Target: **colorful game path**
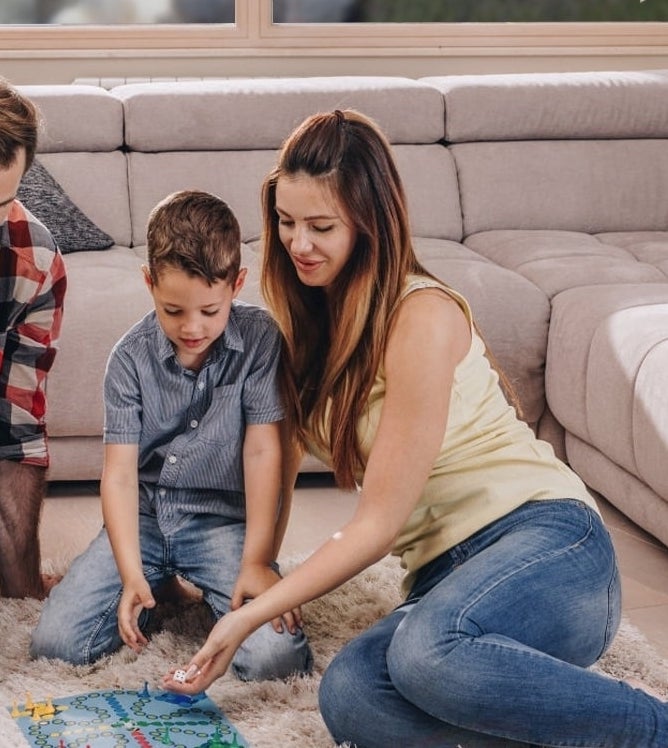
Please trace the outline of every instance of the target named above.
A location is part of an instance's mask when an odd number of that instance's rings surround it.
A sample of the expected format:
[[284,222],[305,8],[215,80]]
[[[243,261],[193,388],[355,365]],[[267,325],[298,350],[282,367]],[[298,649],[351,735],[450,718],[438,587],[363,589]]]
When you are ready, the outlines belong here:
[[102,690],[65,698],[34,702],[28,692],[24,704],[14,703],[9,710],[30,746],[37,748],[181,748],[248,748],[248,744],[215,704],[203,693],[193,697],[174,694],[164,691],[150,692],[146,683],[142,690]]

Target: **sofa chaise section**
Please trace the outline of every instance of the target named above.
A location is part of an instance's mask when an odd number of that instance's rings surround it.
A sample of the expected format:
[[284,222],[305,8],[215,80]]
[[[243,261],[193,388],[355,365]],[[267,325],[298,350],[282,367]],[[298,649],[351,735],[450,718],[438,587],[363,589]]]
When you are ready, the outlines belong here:
[[668,319],[668,71],[643,71],[451,77],[425,80],[443,92],[446,111],[446,139],[458,169],[465,245],[495,263],[524,276],[545,293],[552,303],[546,359],[546,393],[550,426],[564,429],[563,453],[584,480],[648,531],[668,543],[668,488],[664,470],[668,454],[668,401],[664,394]]

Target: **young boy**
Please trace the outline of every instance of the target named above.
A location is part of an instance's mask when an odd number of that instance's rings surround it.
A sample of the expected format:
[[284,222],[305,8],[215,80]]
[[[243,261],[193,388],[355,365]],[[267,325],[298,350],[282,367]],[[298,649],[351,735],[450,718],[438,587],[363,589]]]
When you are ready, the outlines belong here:
[[[222,199],[201,191],[182,191],[165,198],[150,214],[147,233],[148,265],[142,269],[156,308],[132,328],[112,349],[105,377],[105,455],[101,487],[104,528],[51,593],[32,638],[31,655],[59,658],[77,664],[88,664],[126,644],[138,653],[147,642],[142,629],[155,602],[154,591],[178,575],[200,588],[216,619],[279,581],[275,560],[285,524],[279,505],[281,477],[280,421],[284,415],[275,378],[281,337],[269,315],[261,308],[234,301],[243,285],[247,270],[240,268],[240,229],[234,214]],[[312,657],[296,610],[262,628],[235,661],[235,671],[241,679],[281,678],[310,670]]]

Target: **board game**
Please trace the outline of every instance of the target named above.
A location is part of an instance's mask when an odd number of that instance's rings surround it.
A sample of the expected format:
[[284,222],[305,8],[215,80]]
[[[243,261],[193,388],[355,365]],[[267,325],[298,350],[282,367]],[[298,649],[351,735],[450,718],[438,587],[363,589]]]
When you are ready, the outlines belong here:
[[15,703],[8,708],[31,748],[180,748],[248,748],[248,744],[216,705],[203,693],[192,697],[158,690],[152,692],[145,683],[142,690],[101,690],[64,698],[35,701],[28,692],[23,702]]

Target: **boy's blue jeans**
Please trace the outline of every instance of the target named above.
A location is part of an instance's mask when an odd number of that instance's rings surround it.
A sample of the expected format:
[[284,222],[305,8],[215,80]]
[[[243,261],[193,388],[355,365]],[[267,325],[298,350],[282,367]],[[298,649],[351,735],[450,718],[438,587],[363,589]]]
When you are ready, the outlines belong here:
[[[32,657],[59,658],[74,664],[88,664],[122,647],[117,622],[117,608],[123,589],[106,531],[103,529],[84,553],[75,559],[65,577],[53,590],[45,602],[41,616],[32,638],[30,653]],[[154,515],[140,514],[140,542],[145,577],[153,590],[170,577],[178,574],[200,588],[216,619],[229,611],[231,593],[238,574],[245,533],[245,523],[212,515],[189,515],[170,535],[164,535]],[[301,631],[293,636],[286,629],[283,634],[277,634],[269,624],[264,624],[246,640],[235,656],[232,667],[237,676],[246,680],[279,679],[293,674],[311,672],[312,656],[306,637]],[[144,611],[142,622],[146,621],[149,611]]]
[[668,705],[632,687],[586,669],[606,651],[617,629],[621,611],[620,584],[611,540],[599,517],[582,503],[571,499],[527,503],[422,568],[406,602],[343,649],[327,669],[320,686],[320,706],[325,722],[337,742],[349,741],[358,748],[428,748],[494,748],[523,745],[634,748],[665,748],[668,744]]

